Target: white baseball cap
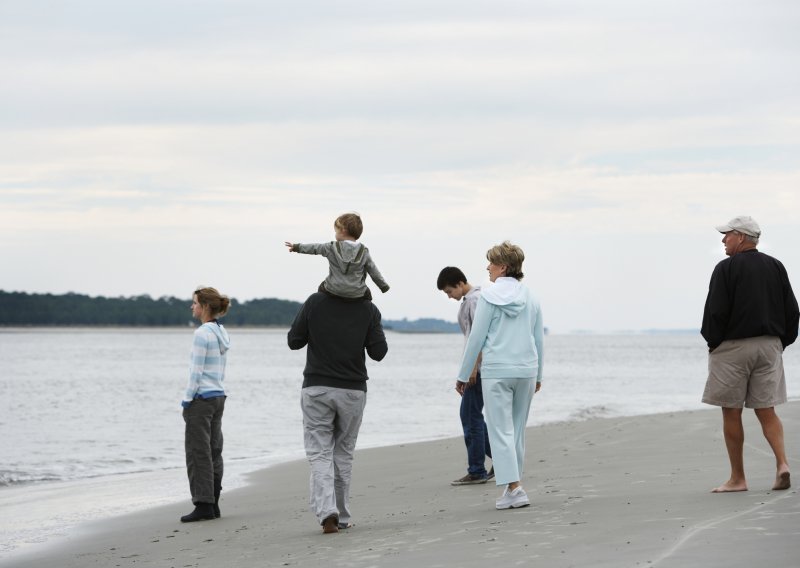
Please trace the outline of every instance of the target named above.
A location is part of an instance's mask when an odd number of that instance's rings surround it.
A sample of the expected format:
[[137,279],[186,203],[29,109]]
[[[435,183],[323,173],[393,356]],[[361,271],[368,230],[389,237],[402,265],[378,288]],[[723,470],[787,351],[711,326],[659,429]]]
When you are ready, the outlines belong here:
[[761,230],[757,222],[751,216],[737,216],[729,221],[727,224],[715,227],[720,233],[726,233],[734,231],[757,238],[760,238]]

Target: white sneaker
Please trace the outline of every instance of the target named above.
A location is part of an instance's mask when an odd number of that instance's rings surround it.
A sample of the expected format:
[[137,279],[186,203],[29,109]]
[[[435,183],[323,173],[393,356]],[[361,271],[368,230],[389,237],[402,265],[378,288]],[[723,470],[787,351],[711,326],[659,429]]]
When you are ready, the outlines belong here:
[[524,490],[520,485],[510,493],[507,486],[502,496],[496,500],[496,509],[501,510],[529,506],[530,502]]

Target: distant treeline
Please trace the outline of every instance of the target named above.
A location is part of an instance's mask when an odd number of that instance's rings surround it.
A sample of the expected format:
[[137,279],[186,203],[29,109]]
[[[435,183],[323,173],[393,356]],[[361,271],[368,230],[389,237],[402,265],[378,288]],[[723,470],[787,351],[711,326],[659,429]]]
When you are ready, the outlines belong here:
[[[167,296],[155,299],[148,295],[110,298],[101,296],[95,297],[73,293],[60,295],[48,294],[30,294],[22,292],[7,292],[0,290],[0,326],[187,326],[191,324],[190,300]],[[229,313],[219,321],[231,326],[265,326],[288,327],[301,307],[301,303],[287,300],[264,298],[241,303],[232,298]],[[420,333],[437,333],[460,332],[457,324],[442,320],[426,318],[412,321],[404,320],[384,320],[384,328],[401,332]]]
[[[191,323],[190,301],[169,296],[154,299],[147,295],[110,298],[101,296],[95,297],[72,293],[61,295],[0,291],[0,325],[69,326],[185,326]],[[298,302],[276,299],[256,299],[241,303],[232,298],[230,312],[221,321],[233,326],[289,326],[301,306]]]

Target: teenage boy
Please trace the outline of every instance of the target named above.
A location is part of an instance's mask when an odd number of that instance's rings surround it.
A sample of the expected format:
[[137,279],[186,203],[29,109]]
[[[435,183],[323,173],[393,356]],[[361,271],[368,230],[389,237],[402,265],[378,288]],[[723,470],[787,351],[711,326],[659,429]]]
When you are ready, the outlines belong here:
[[[481,360],[479,356],[472,373],[467,386],[463,393],[460,408],[460,415],[468,457],[468,469],[466,475],[451,482],[452,485],[461,485],[482,484],[495,477],[493,468],[487,472],[484,464],[486,456],[491,457],[491,452],[487,429],[482,412],[483,408],[483,399],[479,369]],[[470,333],[477,302],[480,296],[480,287],[470,285],[462,271],[456,267],[444,267],[437,278],[437,287],[452,299],[461,302],[458,314],[459,325],[466,339]]]

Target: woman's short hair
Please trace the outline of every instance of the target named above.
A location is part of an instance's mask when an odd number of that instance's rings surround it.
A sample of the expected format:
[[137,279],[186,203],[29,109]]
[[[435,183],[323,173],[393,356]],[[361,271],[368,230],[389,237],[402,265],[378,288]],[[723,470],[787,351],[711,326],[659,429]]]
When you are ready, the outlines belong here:
[[359,239],[363,231],[363,224],[360,216],[356,213],[347,213],[339,216],[334,222],[334,226],[342,229],[347,232],[347,234],[357,240]]
[[227,312],[230,306],[230,300],[227,296],[220,294],[214,287],[199,287],[194,292],[198,302],[202,306],[210,308],[210,315],[214,318],[224,316]]
[[524,259],[524,253],[521,248],[507,241],[504,242],[489,249],[486,255],[488,261],[493,264],[498,265],[505,265],[507,268],[505,276],[515,278],[520,281],[524,276],[522,270],[522,266]]

